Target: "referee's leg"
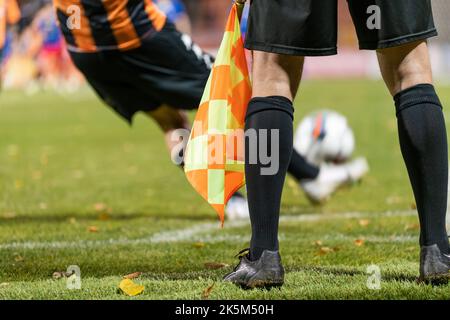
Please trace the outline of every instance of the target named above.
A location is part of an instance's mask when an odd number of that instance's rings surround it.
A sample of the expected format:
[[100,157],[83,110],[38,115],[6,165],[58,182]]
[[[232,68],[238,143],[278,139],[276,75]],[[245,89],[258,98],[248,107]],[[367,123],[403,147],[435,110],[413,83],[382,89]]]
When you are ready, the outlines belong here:
[[250,260],[258,260],[265,250],[272,251],[278,251],[278,225],[281,195],[293,148],[293,107],[292,102],[295,97],[301,79],[304,57],[275,54],[258,51],[253,51],[253,97],[249,104],[246,119],[246,131],[251,130],[256,131],[259,140],[266,131],[269,136],[276,129],[279,133],[279,138],[276,144],[271,143],[271,137],[257,142],[261,150],[261,143],[267,143],[266,149],[278,154],[279,161],[278,170],[273,174],[264,174],[261,169],[265,166],[258,155],[256,163],[250,163],[252,158],[251,152],[256,150],[250,143],[246,143],[246,180],[252,230],[252,237],[250,247]]
[[[224,277],[224,281],[229,281],[247,288],[281,286],[284,282],[284,270],[278,248],[278,227],[281,196],[284,182],[293,150],[293,108],[292,101],[296,94],[300,82],[304,59],[303,57],[291,56],[255,51],[253,51],[253,97],[249,103],[245,126],[247,139],[245,144],[246,154],[245,172],[248,201],[252,231],[249,254],[239,256],[241,261],[233,271]],[[270,169],[266,160],[268,154],[271,160],[277,163],[270,163]]]
[[[446,227],[447,194],[448,174],[448,149],[445,122],[441,103],[434,88],[429,54],[426,39],[401,46],[378,50],[377,53],[383,77],[396,103],[400,144],[402,152],[408,171],[417,204],[421,228],[420,242],[423,254],[430,251],[437,251],[432,247],[436,247],[444,254],[450,253]],[[427,277],[426,270],[420,269],[423,277]],[[450,259],[447,258],[447,269],[450,268]],[[427,263],[422,256],[422,265]]]
[[292,101],[295,97],[300,83],[303,69],[304,57],[298,56],[285,55],[270,53],[259,51],[253,51],[253,97],[282,96]]

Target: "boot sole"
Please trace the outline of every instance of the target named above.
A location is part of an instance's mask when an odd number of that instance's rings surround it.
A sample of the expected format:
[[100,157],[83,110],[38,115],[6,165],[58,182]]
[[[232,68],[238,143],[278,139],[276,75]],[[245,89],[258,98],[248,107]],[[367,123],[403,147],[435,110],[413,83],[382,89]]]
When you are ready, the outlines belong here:
[[432,285],[445,285],[449,283],[450,281],[450,273],[446,273],[448,274],[433,275],[429,276],[422,276],[418,278],[418,282],[421,283]]
[[250,289],[254,289],[261,288],[263,289],[278,288],[284,285],[284,281],[279,281],[261,280],[255,280],[245,285],[245,288]]

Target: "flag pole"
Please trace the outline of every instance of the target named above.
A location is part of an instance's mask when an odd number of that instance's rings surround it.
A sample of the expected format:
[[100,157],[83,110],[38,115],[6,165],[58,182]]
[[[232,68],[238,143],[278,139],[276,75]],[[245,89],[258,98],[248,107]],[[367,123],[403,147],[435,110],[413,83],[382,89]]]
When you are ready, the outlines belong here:
[[234,3],[235,4],[237,9],[237,13],[239,21],[241,21],[243,10],[245,6],[245,1],[241,2],[243,0],[239,1],[241,0],[235,0]]

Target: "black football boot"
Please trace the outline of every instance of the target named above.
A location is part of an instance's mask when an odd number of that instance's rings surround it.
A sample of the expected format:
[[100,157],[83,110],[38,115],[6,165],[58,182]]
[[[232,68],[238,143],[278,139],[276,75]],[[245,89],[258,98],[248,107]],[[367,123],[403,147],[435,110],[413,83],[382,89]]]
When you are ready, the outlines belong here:
[[431,284],[446,284],[450,279],[450,256],[443,254],[436,244],[429,246],[421,246],[420,263],[420,274],[419,281]]
[[241,251],[238,255],[240,262],[231,273],[227,274],[223,279],[225,281],[229,281],[246,289],[278,287],[282,286],[284,282],[284,269],[281,263],[281,258],[278,251],[273,251],[265,250],[257,261],[249,261],[249,248]]

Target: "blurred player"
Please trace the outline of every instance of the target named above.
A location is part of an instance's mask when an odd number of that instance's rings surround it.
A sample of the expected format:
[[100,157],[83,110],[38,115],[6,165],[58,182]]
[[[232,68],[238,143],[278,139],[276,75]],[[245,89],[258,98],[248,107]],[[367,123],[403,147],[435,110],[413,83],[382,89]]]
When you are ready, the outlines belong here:
[[62,35],[57,23],[51,2],[43,5],[32,17],[30,22],[24,29],[21,35],[20,39],[22,50],[21,54],[36,62],[38,70],[38,79],[40,84],[47,88],[52,88],[58,90],[75,91],[81,83],[80,78],[69,58]]
[[1,79],[3,56],[4,51],[7,38],[7,26],[14,24],[18,22],[20,18],[20,11],[16,0],[0,0],[0,85],[1,83]]
[[35,52],[31,52],[31,55],[36,56],[40,72],[40,77],[45,86],[57,87],[63,78],[61,74],[63,72],[64,68],[62,64],[65,51],[61,41],[63,41],[61,33],[57,25],[53,9],[51,4],[47,5],[39,11],[28,30],[34,38],[35,44],[36,45]]
[[[177,129],[190,129],[184,110],[197,109],[214,59],[193,43],[190,37],[179,32],[174,25],[158,7],[151,0],[128,1],[116,0],[83,2],[80,8],[80,25],[70,26],[76,20],[70,15],[77,13],[70,6],[80,2],[65,0],[54,0],[60,27],[65,37],[70,54],[75,64],[100,97],[122,117],[130,123],[135,113],[141,111],[153,118],[165,133],[166,142],[170,150],[179,145],[179,141],[173,141],[172,136]],[[289,171],[299,182],[316,184],[315,191],[309,195],[319,201],[325,199],[341,185],[360,179],[366,172],[365,164],[358,161],[344,165],[325,165],[322,169],[308,164],[301,155],[294,153]],[[241,217],[248,217],[248,207],[246,199],[237,192],[230,200],[226,209],[228,218]]]
[[[171,151],[180,141],[172,141],[172,135],[176,129],[190,128],[184,110],[197,109],[214,59],[193,43],[189,36],[181,34],[164,13],[150,0],[127,1],[117,0],[84,2],[80,6],[79,1],[54,0],[57,17],[73,62],[101,98],[123,118],[131,124],[135,112],[143,111],[157,122],[165,134],[167,145]],[[231,201],[227,211],[233,210],[232,215],[248,215],[247,203],[241,195],[237,194]]]
[[184,4],[181,0],[154,0],[154,2],[166,15],[169,20],[174,23],[177,29],[181,32],[187,34],[191,34],[191,23]]
[[[336,54],[337,30],[337,0],[318,1],[314,0],[258,0],[251,2],[249,25],[245,46],[253,51],[253,98],[249,103],[246,121],[246,129],[259,130],[279,130],[279,150],[280,170],[275,176],[264,176],[259,173],[263,163],[252,164],[246,163],[246,174],[247,190],[252,226],[252,236],[249,249],[233,272],[226,276],[225,280],[247,287],[281,286],[284,281],[284,273],[279,252],[278,235],[278,226],[281,195],[292,152],[293,118],[293,101],[300,83],[305,56],[320,56]],[[421,228],[420,239],[420,278],[425,281],[446,280],[450,277],[450,251],[446,228],[446,211],[448,172],[448,150],[445,123],[441,104],[432,84],[432,75],[429,54],[426,39],[436,35],[430,0],[401,0],[395,1],[349,0],[348,4],[362,49],[376,50],[382,75],[389,90],[395,101],[401,150],[405,161],[416,200]],[[375,17],[366,12],[376,2],[375,13]]]

